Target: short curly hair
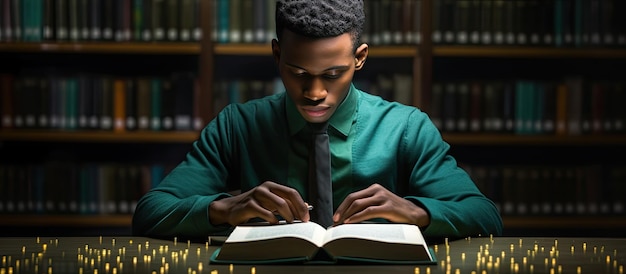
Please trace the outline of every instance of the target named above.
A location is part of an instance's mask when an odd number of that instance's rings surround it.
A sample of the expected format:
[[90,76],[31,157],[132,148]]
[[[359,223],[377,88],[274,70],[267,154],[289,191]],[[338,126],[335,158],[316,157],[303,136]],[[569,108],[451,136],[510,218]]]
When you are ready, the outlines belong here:
[[285,28],[297,34],[313,38],[335,37],[345,33],[350,33],[352,37],[354,50],[358,47],[365,19],[365,15],[363,7],[363,0],[278,0],[276,4],[275,23],[276,21],[276,34],[279,41]]

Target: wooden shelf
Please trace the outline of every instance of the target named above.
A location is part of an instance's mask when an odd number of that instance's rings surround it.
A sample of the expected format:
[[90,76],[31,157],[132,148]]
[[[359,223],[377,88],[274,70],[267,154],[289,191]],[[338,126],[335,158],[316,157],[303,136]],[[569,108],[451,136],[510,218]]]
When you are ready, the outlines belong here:
[[[33,215],[6,215],[0,215],[0,223],[4,226],[61,226],[84,227],[117,227],[130,226],[132,221],[132,215]],[[621,217],[612,216],[600,217],[596,216],[568,217],[520,217],[503,216],[504,228],[524,228],[535,229],[550,228],[559,229],[576,227],[581,229],[588,228],[626,228],[626,219]]]
[[622,59],[626,58],[626,49],[588,48],[564,48],[522,47],[513,46],[509,47],[479,46],[435,46],[433,49],[433,57],[473,57],[518,58],[589,58],[612,59],[610,58]]
[[[257,56],[271,55],[271,44],[216,44],[214,47],[214,54],[221,55],[253,55]],[[371,46],[369,49],[369,57],[414,57],[418,55],[417,46]]]
[[626,228],[626,218],[615,216],[608,216],[604,217],[600,216],[582,216],[560,217],[556,216],[536,217],[531,216],[527,217],[519,216],[520,217],[507,216],[503,217],[504,228],[513,228],[517,229],[521,228],[538,229],[567,229],[578,228],[582,229],[593,228],[610,228],[614,229],[621,228]]
[[155,42],[72,42],[48,42],[38,43],[16,42],[0,43],[0,52],[31,53],[80,53],[103,54],[179,54],[183,55],[192,54],[190,55],[200,54],[201,48],[200,43],[187,42],[189,43],[173,42],[170,43],[164,42],[159,43]]
[[112,215],[49,215],[45,214],[39,215],[34,214],[16,215],[6,215],[0,215],[0,223],[4,226],[18,226],[22,227],[31,226],[39,226],[43,227],[50,226],[93,227],[124,227],[131,226],[132,220],[132,215],[128,214]]
[[139,131],[119,133],[106,131],[57,131],[35,130],[0,130],[0,141],[27,141],[50,142],[102,142],[111,143],[120,142],[127,143],[131,142],[170,143],[191,143],[197,139],[200,133],[196,132],[190,131],[181,132],[177,131],[171,132]]
[[466,133],[442,133],[444,140],[453,145],[514,145],[518,146],[531,145],[560,146],[572,145],[583,146],[599,146],[622,145],[626,145],[626,135],[622,134],[610,135],[585,135],[573,136],[567,135],[563,136],[553,135],[526,135],[504,134],[488,134],[478,133],[474,134]]

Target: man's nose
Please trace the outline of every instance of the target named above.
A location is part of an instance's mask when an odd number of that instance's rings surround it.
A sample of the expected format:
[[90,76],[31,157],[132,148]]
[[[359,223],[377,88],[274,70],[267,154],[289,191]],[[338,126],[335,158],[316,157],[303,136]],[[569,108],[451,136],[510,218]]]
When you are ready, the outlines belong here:
[[307,87],[305,87],[304,92],[304,97],[305,97],[310,100],[314,101],[318,101],[323,99],[327,96],[328,92],[323,84],[322,80],[317,77],[312,77]]

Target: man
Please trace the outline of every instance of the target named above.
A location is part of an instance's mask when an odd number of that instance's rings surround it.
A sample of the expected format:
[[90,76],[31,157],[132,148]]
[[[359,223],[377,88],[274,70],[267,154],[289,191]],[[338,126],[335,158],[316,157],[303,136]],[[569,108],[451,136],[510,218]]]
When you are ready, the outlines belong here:
[[[469,177],[448,153],[449,147],[425,113],[414,107],[388,102],[359,90],[352,85],[353,74],[363,67],[368,55],[368,45],[359,43],[364,17],[362,1],[346,0],[278,0],[276,8],[277,39],[272,40],[272,52],[287,92],[240,104],[229,105],[208,124],[184,160],[155,188],[150,191],[139,201],[133,220],[133,233],[140,235],[163,237],[179,236],[198,237],[229,231],[232,227],[255,219],[275,223],[281,218],[288,222],[296,220],[310,221],[318,206],[309,212],[306,203],[314,203],[315,194],[308,179],[310,130],[314,125],[327,125],[330,142],[332,185],[332,225],[370,221],[417,224],[427,237],[461,237],[479,235],[501,235],[502,221],[494,204],[479,191]],[[231,194],[238,189],[241,193]]]

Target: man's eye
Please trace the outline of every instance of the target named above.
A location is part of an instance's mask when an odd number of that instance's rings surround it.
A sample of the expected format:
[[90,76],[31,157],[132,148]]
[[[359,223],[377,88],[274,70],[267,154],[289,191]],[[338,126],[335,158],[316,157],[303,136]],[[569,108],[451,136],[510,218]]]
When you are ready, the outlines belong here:
[[307,74],[306,72],[296,71],[298,72],[294,72],[293,74],[298,77],[303,77],[307,75]]
[[330,74],[324,74],[324,78],[331,79],[337,79],[341,77],[343,75],[340,73],[334,73]]

